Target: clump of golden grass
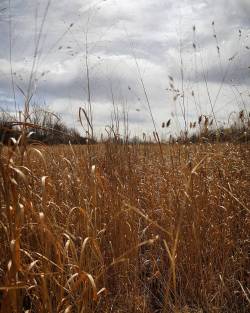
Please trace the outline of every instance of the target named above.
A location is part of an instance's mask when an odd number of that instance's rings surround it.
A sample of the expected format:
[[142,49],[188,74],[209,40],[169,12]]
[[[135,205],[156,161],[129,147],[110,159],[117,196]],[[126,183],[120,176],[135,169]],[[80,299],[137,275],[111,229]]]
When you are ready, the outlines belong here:
[[37,146],[2,148],[0,158],[0,200],[1,208],[0,231],[0,311],[6,313],[27,311],[32,312],[216,312],[247,312],[250,306],[249,285],[249,261],[247,253],[249,248],[250,162],[249,144],[223,144],[171,145],[163,146],[163,157],[159,155],[159,147],[155,145],[122,145],[108,142],[104,145],[88,146]]

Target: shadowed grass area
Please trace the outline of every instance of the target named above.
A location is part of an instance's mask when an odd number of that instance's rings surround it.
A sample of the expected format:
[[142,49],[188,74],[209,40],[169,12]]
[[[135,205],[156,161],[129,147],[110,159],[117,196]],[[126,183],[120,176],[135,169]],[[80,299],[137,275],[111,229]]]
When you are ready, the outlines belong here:
[[37,146],[2,148],[0,158],[0,200],[1,208],[0,231],[0,294],[1,312],[20,312],[24,309],[32,312],[249,312],[249,266],[248,251],[249,247],[250,161],[249,144],[225,144],[163,145],[163,158],[159,153],[159,147],[153,144],[145,145],[124,145],[107,143],[93,146]]

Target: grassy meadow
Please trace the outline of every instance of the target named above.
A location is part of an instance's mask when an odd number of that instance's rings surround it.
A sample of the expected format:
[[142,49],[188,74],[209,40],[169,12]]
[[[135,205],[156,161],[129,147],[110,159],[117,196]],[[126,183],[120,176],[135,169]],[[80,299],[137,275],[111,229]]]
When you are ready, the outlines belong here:
[[[148,22],[136,4],[147,1],[129,1],[128,16],[134,15],[126,30],[127,18],[117,1],[117,17],[110,15],[111,6],[98,18],[100,1],[95,1],[86,12],[80,7],[73,13],[71,6],[81,1],[56,1],[34,1],[33,11],[26,11],[33,1],[26,1],[26,6],[21,7],[22,1],[9,1],[0,11],[9,13],[2,19],[6,29],[5,58],[1,64],[0,117],[0,313],[245,313],[250,312],[250,165],[249,61],[250,35],[246,20],[242,21],[244,29],[237,29],[230,35],[235,17],[233,10],[223,7],[221,18],[232,12],[227,21],[230,25],[228,34],[213,22],[203,27],[192,25],[183,31],[180,24],[180,38],[175,45],[178,11],[172,11],[174,25],[170,24],[165,33],[165,21],[172,23],[171,14],[160,21],[161,9],[154,10],[153,2],[145,9],[146,17],[155,17]],[[189,11],[201,10],[200,20],[212,17],[208,7],[209,1],[201,1],[195,10],[195,1],[183,1],[180,5],[188,16]],[[171,10],[166,0],[167,13]],[[247,7],[247,1],[239,1]]]
[[249,312],[249,259],[250,155],[249,143],[182,144],[162,145],[162,154],[157,144],[119,144],[107,142],[103,144],[83,146],[60,145],[51,147],[40,145],[2,147],[0,157],[0,202],[1,208],[0,231],[0,313],[25,312],[80,312],[145,312]]

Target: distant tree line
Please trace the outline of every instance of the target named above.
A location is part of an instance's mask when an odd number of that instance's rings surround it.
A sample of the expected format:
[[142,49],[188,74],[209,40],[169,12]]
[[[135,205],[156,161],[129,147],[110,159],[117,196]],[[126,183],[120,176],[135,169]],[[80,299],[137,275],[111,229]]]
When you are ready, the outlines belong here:
[[[22,117],[17,118],[5,112],[0,112],[0,142],[7,144],[11,144],[11,138],[18,139],[22,133],[22,129],[25,128],[25,133],[27,134],[29,142],[40,142],[48,145],[65,144],[80,144],[95,143],[96,141],[90,138],[81,136],[79,132],[74,128],[69,128],[56,114],[52,113],[48,110],[42,109],[38,106],[34,106],[32,112],[26,122],[22,122]],[[210,142],[250,142],[250,113],[243,110],[239,112],[232,112],[228,120],[233,117],[226,126],[215,127],[213,119],[203,115],[199,117],[197,121],[190,122],[189,131],[181,131],[179,137],[174,137],[170,135],[169,143],[187,143]],[[121,139],[118,135],[111,136],[111,131],[107,140],[101,139],[101,142],[106,142],[124,144],[124,143],[133,144],[148,144],[153,142],[151,137],[147,138],[143,133],[143,140],[136,136],[132,138]],[[166,123],[161,124],[163,128],[168,127],[171,120]]]
[[18,118],[11,115],[5,112],[0,112],[0,142],[7,144],[11,144],[11,138],[18,139],[22,133],[22,129],[24,129],[27,136],[29,142],[40,142],[48,145],[65,144],[71,143],[72,144],[81,144],[94,143],[94,140],[90,140],[86,137],[81,136],[79,132],[74,128],[69,128],[57,115],[39,107],[35,106],[33,110],[28,119],[24,123],[21,116]]
[[[207,142],[246,142],[250,141],[250,112],[243,110],[239,111],[241,112],[232,112],[229,116],[227,125],[223,125],[219,127],[216,127],[213,119],[207,116],[203,115],[199,117],[198,121],[190,122],[189,128],[193,132],[181,132],[180,136],[176,139],[170,138],[180,143],[192,142],[190,143]],[[232,120],[230,120],[232,116]]]

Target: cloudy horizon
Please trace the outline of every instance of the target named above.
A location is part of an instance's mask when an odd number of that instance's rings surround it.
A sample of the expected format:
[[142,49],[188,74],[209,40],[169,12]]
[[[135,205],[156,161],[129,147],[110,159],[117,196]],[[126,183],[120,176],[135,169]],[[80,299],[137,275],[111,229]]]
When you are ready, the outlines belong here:
[[[35,91],[33,101],[41,105],[45,103],[55,112],[61,115],[68,125],[80,128],[77,114],[80,106],[84,107],[87,103],[86,56],[86,33],[87,37],[91,97],[96,132],[100,134],[109,123],[112,109],[112,95],[121,112],[125,106],[128,113],[130,126],[133,133],[151,132],[153,128],[144,91],[141,82],[142,77],[157,127],[172,117],[171,131],[175,133],[184,127],[184,113],[186,122],[194,121],[201,114],[213,115],[212,108],[218,120],[225,121],[231,112],[250,107],[249,94],[250,72],[250,0],[221,0],[217,1],[191,0],[179,1],[167,0],[129,0],[125,1],[111,0],[102,1],[78,0],[67,1],[3,0],[0,4],[0,30],[1,38],[0,61],[0,109],[13,112],[15,108],[11,75],[11,66],[17,110],[21,109],[25,99],[20,90],[26,92],[34,58],[34,52],[43,20],[44,24],[34,66],[33,86]],[[171,90],[170,83],[177,89],[184,92],[184,101]]]

